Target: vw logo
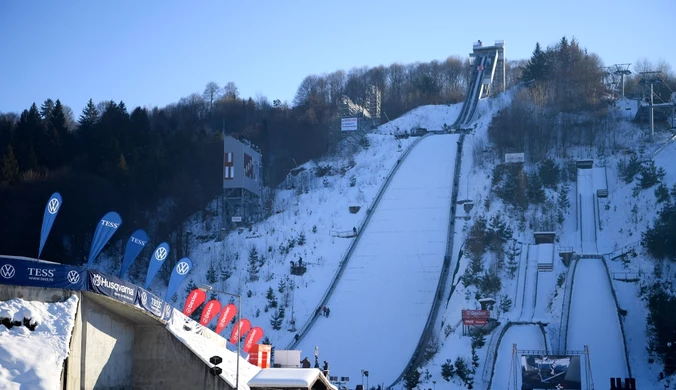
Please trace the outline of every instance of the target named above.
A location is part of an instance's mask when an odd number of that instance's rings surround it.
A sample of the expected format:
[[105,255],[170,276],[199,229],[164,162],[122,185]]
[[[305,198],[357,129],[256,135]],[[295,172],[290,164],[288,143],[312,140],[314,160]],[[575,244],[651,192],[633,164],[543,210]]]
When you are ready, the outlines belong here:
[[166,258],[167,254],[167,250],[163,247],[159,247],[155,252],[155,256],[156,260],[161,261],[162,261]]
[[98,287],[99,286],[101,285],[101,276],[97,274],[95,274],[92,281],[94,285]]
[[70,282],[68,283],[74,284],[78,283],[80,280],[80,275],[77,271],[73,270],[70,270],[67,275],[67,280]]
[[183,261],[179,263],[178,263],[176,267],[177,273],[180,275],[185,275],[189,271],[190,267],[188,263]]
[[144,291],[142,291],[141,294],[141,300],[143,305],[146,305],[147,303],[147,293]]
[[0,274],[3,278],[7,279],[11,279],[15,274],[15,270],[13,266],[9,264],[6,264],[1,267],[0,268]]
[[48,207],[48,212],[53,215],[57,213],[59,209],[60,203],[58,199],[56,198],[51,198],[48,203],[47,209]]

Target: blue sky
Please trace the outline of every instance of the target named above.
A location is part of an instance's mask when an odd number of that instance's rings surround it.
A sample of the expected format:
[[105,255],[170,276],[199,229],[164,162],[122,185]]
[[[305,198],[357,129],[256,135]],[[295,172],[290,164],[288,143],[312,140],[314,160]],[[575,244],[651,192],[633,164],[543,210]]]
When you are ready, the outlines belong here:
[[270,99],[292,100],[297,87],[305,76],[361,66],[441,60],[451,55],[468,56],[473,41],[505,40],[507,59],[529,58],[537,40],[546,47],[564,36],[575,36],[589,51],[599,54],[606,64],[633,63],[644,57],[654,62],[664,60],[676,69],[675,33],[676,2],[672,0],[645,0],[640,2],[623,0],[509,1],[475,1],[429,0],[405,1],[313,0],[263,1],[208,0],[188,1],[164,0],[41,0],[0,0],[0,112],[19,111],[36,102],[59,98],[73,109],[77,118],[88,99],[123,101],[130,107],[141,105],[163,106],[191,93],[202,91],[206,83],[213,80],[222,85],[233,80],[243,96],[265,95]]

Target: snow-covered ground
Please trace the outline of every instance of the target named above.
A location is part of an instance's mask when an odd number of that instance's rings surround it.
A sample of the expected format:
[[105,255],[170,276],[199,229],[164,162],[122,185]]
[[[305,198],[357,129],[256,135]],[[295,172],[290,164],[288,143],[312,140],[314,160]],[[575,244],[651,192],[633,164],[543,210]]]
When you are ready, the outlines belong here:
[[[76,313],[78,298],[74,294],[64,302],[48,303],[33,301],[27,301],[17,298],[6,301],[0,303],[0,319],[8,319],[21,322],[21,326],[14,326],[8,329],[4,325],[0,325],[0,388],[10,390],[30,389],[35,390],[51,390],[59,388],[61,373],[64,361],[68,355],[70,341]],[[23,325],[24,319],[29,319],[31,324],[36,324],[33,331]]]
[[[513,345],[516,344],[517,351],[544,351],[546,346],[541,330],[537,325],[512,325],[505,333],[500,344],[496,361],[494,374],[490,389],[495,389],[516,390],[521,389],[521,366],[520,359],[522,354],[513,354]],[[514,377],[516,373],[516,377],[517,388],[514,387]],[[515,363],[517,369],[514,370]]]
[[[220,376],[232,386],[235,387],[237,375],[237,353],[227,349],[226,340],[217,335],[209,329],[203,327],[198,323],[186,317],[179,311],[174,309],[170,320],[165,328],[207,364],[211,356],[219,356],[223,358],[223,362],[219,366],[223,370]],[[247,383],[252,378],[260,371],[259,367],[249,364],[247,360],[240,356],[239,369],[239,389],[249,390]]]
[[589,348],[592,376],[597,386],[605,386],[608,382],[610,377],[628,378],[623,338],[618,320],[618,314],[602,260],[598,259],[581,259],[576,268],[572,294],[568,333],[567,349],[581,351],[586,344]]
[[[185,229],[192,231],[189,252],[195,266],[188,279],[193,285],[212,284],[218,289],[242,294],[245,317],[249,318],[254,326],[261,326],[276,348],[284,348],[296,333],[290,332],[292,318],[300,326],[311,316],[353,238],[338,238],[334,233],[360,227],[378,191],[401,155],[417,138],[395,139],[394,135],[420,127],[435,130],[453,122],[461,105],[421,107],[367,135],[369,147],[345,147],[339,155],[302,165],[275,192],[272,217],[221,239],[219,222],[197,216],[188,222]],[[653,275],[654,262],[648,259],[637,244],[641,234],[654,219],[661,206],[655,199],[654,188],[634,192],[635,180],[628,184],[618,178],[617,162],[627,157],[616,150],[601,152],[584,149],[568,151],[570,156],[595,159],[595,164],[606,166],[609,198],[598,200],[596,237],[593,241],[601,253],[616,251],[626,245],[636,249],[639,255],[624,261],[608,261],[611,274],[624,273],[641,276],[639,284],[612,280],[620,307],[628,311],[623,320],[632,372],[641,388],[660,388],[656,382],[660,362],[650,363],[646,355],[645,319],[647,315],[645,304],[639,297],[639,288],[657,279]],[[625,376],[614,369],[621,361],[604,363],[600,348],[622,348],[622,334],[618,335],[617,311],[611,292],[600,280],[608,280],[604,270],[583,271],[588,267],[604,267],[597,258],[580,262],[576,275],[569,330],[568,350],[589,344],[592,370],[597,387],[607,383],[606,375]],[[458,198],[474,201],[470,221],[456,220],[452,258],[455,262],[473,218],[481,214],[488,218],[508,208],[491,195],[491,171],[495,163],[485,134],[493,114],[510,103],[513,91],[479,102],[473,133],[465,138]],[[460,318],[461,309],[476,309],[475,288],[465,286],[458,281],[469,263],[464,255],[452,284],[455,288],[452,298],[445,295],[433,340],[438,351],[422,368],[421,388],[432,388],[435,380],[439,388],[458,389],[465,387],[456,380],[447,383],[441,376],[441,366],[447,359],[470,358],[470,338],[461,335]],[[633,101],[618,102],[613,143],[620,149],[636,151],[641,159],[651,158],[667,172],[662,181],[670,188],[676,183],[676,142],[664,143],[673,136],[668,133],[657,133],[655,143],[648,142],[636,126],[627,122]],[[555,258],[553,273],[539,273],[532,319],[547,322],[549,344],[556,339],[564,294],[561,288],[552,286],[561,275],[571,278],[561,260]],[[530,294],[525,294],[526,268],[521,267],[514,278],[503,277],[501,293],[511,298],[512,304],[507,311],[498,310],[493,314],[502,322],[519,319]],[[590,243],[595,230],[577,228],[575,210],[576,185],[572,182],[569,195],[571,205],[557,235],[561,246],[578,246],[583,242]],[[498,347],[495,384],[512,361],[505,363],[505,357],[511,354],[511,344],[541,349],[541,332],[534,326],[539,334],[509,330]],[[366,319],[400,313],[399,317],[379,329],[373,327],[370,334],[386,339],[400,323],[405,325],[412,312],[394,300]],[[273,311],[265,295],[270,286],[278,303],[288,303],[282,329],[273,331],[270,321]],[[532,242],[532,226],[508,219],[522,250],[523,262]],[[181,329],[171,328],[172,332],[194,350],[209,356],[212,346],[224,343],[221,339],[202,345],[203,340],[190,341],[194,335],[180,333]],[[318,322],[319,326],[337,322],[341,306],[356,306],[373,292],[365,290],[360,297],[331,304],[331,316]],[[343,347],[353,352],[354,364],[377,373],[369,357],[369,344]],[[481,380],[488,347],[477,349],[480,359],[475,378],[475,389],[483,389],[488,384]],[[328,350],[329,337],[318,342],[321,359],[332,363],[332,374],[342,375]],[[308,273],[301,277],[289,277],[289,261],[301,258],[308,266]],[[251,280],[250,248],[256,248],[256,280]],[[16,381],[21,371],[5,370],[4,353],[0,353],[0,373],[11,372]],[[187,291],[185,282],[174,305],[181,310]],[[676,267],[664,269],[662,280],[675,279]],[[27,380],[46,370],[34,360],[35,367]],[[159,277],[152,288],[161,295],[165,288]],[[10,332],[0,325],[0,348]],[[541,209],[528,209],[525,218],[537,217]],[[314,344],[304,347],[303,355],[312,356]],[[357,286],[382,287],[379,280]],[[361,210],[355,214],[348,212],[348,206],[360,206]],[[354,285],[356,281],[346,273],[342,280]],[[432,300],[416,302],[419,307],[430,305]],[[402,339],[389,339],[390,344],[402,344]],[[417,342],[420,333],[406,337]],[[584,280],[588,275],[598,275],[594,280]],[[463,207],[458,207],[458,216],[464,216]],[[597,187],[583,190],[591,195]],[[427,171],[437,170],[437,166],[428,166]],[[344,373],[357,379],[358,374]],[[292,279],[295,289],[288,288]],[[302,235],[306,242],[298,243]]]
[[365,363],[362,359],[355,359],[355,355],[367,356],[371,382],[390,384],[401,374],[416,348],[418,340],[428,318],[442,267],[447,243],[456,150],[459,135],[433,135],[421,141],[403,162],[385,192],[350,259],[345,272],[327,306],[330,311],[328,318],[320,318],[300,343],[300,350],[309,351],[320,345],[321,356],[327,356],[336,375],[358,378]]

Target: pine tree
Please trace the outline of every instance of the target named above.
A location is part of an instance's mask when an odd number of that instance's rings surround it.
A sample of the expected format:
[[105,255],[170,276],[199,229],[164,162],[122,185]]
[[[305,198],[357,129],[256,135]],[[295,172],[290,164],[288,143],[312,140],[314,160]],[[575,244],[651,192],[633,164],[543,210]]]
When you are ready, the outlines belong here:
[[455,373],[455,371],[453,363],[451,359],[446,359],[446,360],[441,366],[441,374],[443,379],[448,382],[454,377]]
[[280,330],[282,326],[284,317],[284,309],[285,308],[281,307],[274,311],[271,317],[270,322],[271,325],[274,330]]
[[208,284],[214,284],[218,281],[216,268],[214,263],[213,260],[210,264],[206,274],[206,279]]
[[517,246],[517,243],[514,239],[511,246],[507,249],[506,254],[507,260],[508,258],[507,264],[507,268],[510,278],[514,278],[516,272],[518,268],[518,262],[517,258],[521,255],[521,248]]
[[549,64],[547,58],[547,54],[543,51],[538,41],[532,55],[527,64],[523,70],[522,76],[522,80],[527,82],[532,80],[537,81],[544,80],[547,78],[549,70]]
[[568,183],[564,183],[564,184],[560,186],[558,194],[558,204],[561,210],[563,211],[567,211],[570,206],[570,201],[568,197],[569,187]]
[[278,285],[278,292],[283,295],[286,290],[286,280],[282,278],[279,282]]
[[414,389],[415,388],[420,384],[421,380],[421,374],[418,370],[417,368],[411,368],[406,374],[404,378],[405,382],[405,387],[410,390]]
[[278,305],[277,299],[274,293],[273,287],[269,287],[267,291],[266,298],[267,300],[268,298],[268,306],[271,308],[276,308]]
[[19,165],[14,154],[11,144],[8,144],[4,153],[2,161],[2,167],[0,171],[0,185],[9,185],[13,184],[18,180],[19,174]]
[[87,105],[84,109],[78,120],[81,128],[92,129],[99,119],[99,113],[92,99],[89,99]]
[[297,243],[299,246],[303,246],[306,242],[306,237],[304,232],[301,232],[298,238]]
[[259,278],[258,274],[259,270],[258,261],[259,261],[258,257],[258,253],[256,247],[252,246],[249,252],[249,257],[248,259],[249,263],[248,267],[249,281],[253,282],[258,280]]
[[41,105],[40,110],[40,114],[43,121],[49,122],[51,119],[53,110],[55,106],[55,104],[53,100],[52,99],[48,99]]

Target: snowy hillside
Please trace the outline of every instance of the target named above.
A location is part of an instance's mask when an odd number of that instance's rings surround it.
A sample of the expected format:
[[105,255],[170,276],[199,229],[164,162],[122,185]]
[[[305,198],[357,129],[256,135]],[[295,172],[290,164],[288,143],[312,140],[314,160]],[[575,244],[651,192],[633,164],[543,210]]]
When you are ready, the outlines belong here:
[[[221,240],[211,226],[218,226],[218,222],[204,221],[197,216],[185,226],[195,238],[188,252],[195,267],[179,291],[179,297],[173,304],[181,310],[189,287],[212,283],[216,289],[242,294],[243,317],[250,319],[253,326],[261,326],[274,346],[284,347],[291,341],[295,333],[288,330],[301,327],[309,317],[325,292],[353,238],[340,238],[351,235],[354,228],[359,229],[380,188],[402,154],[418,137],[400,138],[395,136],[410,132],[419,127],[440,130],[445,123],[453,123],[461,105],[447,106],[423,106],[382,126],[368,136],[368,147],[356,146],[354,140],[348,140],[339,154],[320,161],[306,163],[296,168],[275,192],[273,216],[242,231],[234,231]],[[301,259],[308,268],[306,275],[289,277],[290,261],[297,262]],[[285,306],[281,329],[274,330],[271,320],[280,316],[279,306]],[[350,206],[359,206],[359,211],[353,215],[349,210]],[[161,292],[163,288],[158,280],[152,287]],[[274,298],[268,300],[268,291],[271,287]],[[229,335],[230,327],[222,335]]]
[[[8,301],[0,302],[0,320],[18,322],[22,325],[12,326],[9,330],[5,325],[0,325],[0,383],[3,389],[16,390],[20,389],[51,390],[59,388],[63,363],[69,352],[69,347],[77,306],[78,298],[73,295],[64,302],[50,303],[26,301],[16,298]],[[29,320],[29,326],[23,326],[24,319]],[[29,328],[34,326],[33,331]]]

